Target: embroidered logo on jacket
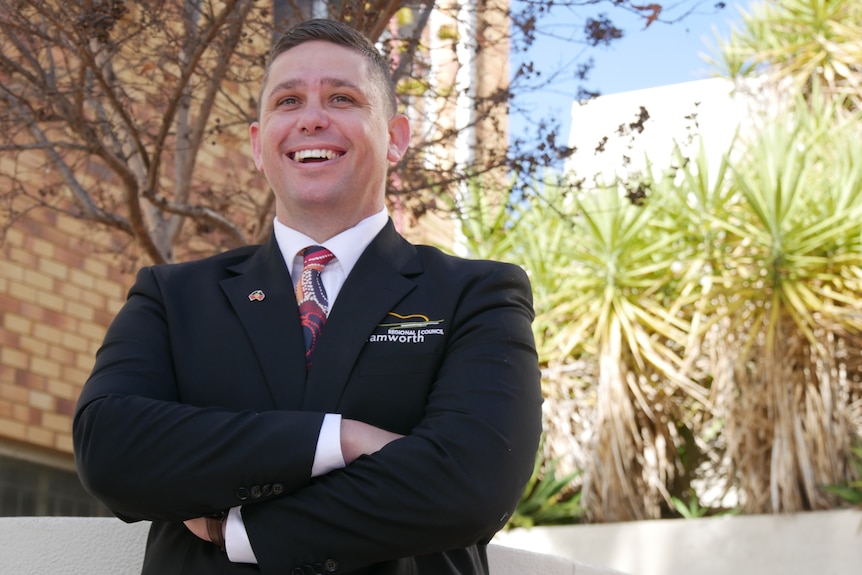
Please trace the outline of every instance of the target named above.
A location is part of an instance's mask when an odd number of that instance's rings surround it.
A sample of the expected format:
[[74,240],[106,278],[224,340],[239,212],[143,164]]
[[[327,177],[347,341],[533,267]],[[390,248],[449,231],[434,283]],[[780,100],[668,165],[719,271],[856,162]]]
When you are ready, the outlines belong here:
[[423,343],[426,336],[441,336],[445,334],[444,329],[436,326],[442,324],[444,320],[432,320],[424,314],[416,314],[402,315],[390,311],[387,315],[387,321],[378,325],[378,330],[369,336],[369,342],[375,343],[380,342],[405,343]]

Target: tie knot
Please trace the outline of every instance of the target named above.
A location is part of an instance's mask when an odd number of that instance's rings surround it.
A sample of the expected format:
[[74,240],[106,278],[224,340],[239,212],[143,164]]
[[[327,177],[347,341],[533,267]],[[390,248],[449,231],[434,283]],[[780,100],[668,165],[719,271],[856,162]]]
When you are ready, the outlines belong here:
[[322,246],[313,245],[302,250],[303,262],[303,267],[319,267],[321,270],[334,256],[329,250]]

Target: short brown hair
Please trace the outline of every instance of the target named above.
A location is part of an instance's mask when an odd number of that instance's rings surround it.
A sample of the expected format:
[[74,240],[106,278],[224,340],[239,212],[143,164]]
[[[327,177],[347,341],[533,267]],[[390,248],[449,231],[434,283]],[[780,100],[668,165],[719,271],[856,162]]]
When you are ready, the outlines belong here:
[[285,31],[274,43],[268,55],[262,88],[267,84],[271,64],[279,55],[293,48],[310,41],[324,41],[352,49],[362,54],[370,65],[369,70],[380,91],[390,117],[397,111],[395,88],[389,65],[384,57],[367,37],[345,23],[330,19],[312,19],[300,23]]

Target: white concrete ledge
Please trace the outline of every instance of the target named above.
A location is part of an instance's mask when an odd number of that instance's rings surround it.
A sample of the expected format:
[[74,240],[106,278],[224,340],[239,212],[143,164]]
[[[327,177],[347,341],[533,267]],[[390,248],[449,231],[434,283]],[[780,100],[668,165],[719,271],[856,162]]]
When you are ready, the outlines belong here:
[[862,510],[837,510],[781,515],[734,516],[712,518],[645,521],[624,523],[533,528],[529,530],[515,530],[498,534],[494,543],[601,565],[636,575],[772,575],[860,575],[862,571]]
[[76,574],[99,575],[135,575],[140,573],[149,523],[140,523],[128,525],[115,518],[20,517],[1,517],[0,522],[0,573],[20,575],[69,575]]
[[[113,518],[20,517],[0,517],[0,575],[137,575],[140,571],[148,528],[148,523],[126,524]],[[489,549],[489,559],[492,575],[623,575],[616,571],[603,569],[568,559],[507,547],[492,545]]]

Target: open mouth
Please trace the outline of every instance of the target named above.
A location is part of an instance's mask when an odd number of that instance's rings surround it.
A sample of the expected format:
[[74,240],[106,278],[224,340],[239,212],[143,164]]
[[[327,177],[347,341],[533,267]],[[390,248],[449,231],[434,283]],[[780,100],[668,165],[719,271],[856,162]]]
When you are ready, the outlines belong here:
[[327,149],[305,149],[303,150],[299,150],[290,154],[291,159],[299,163],[317,163],[335,159],[343,155],[343,152],[339,152]]

